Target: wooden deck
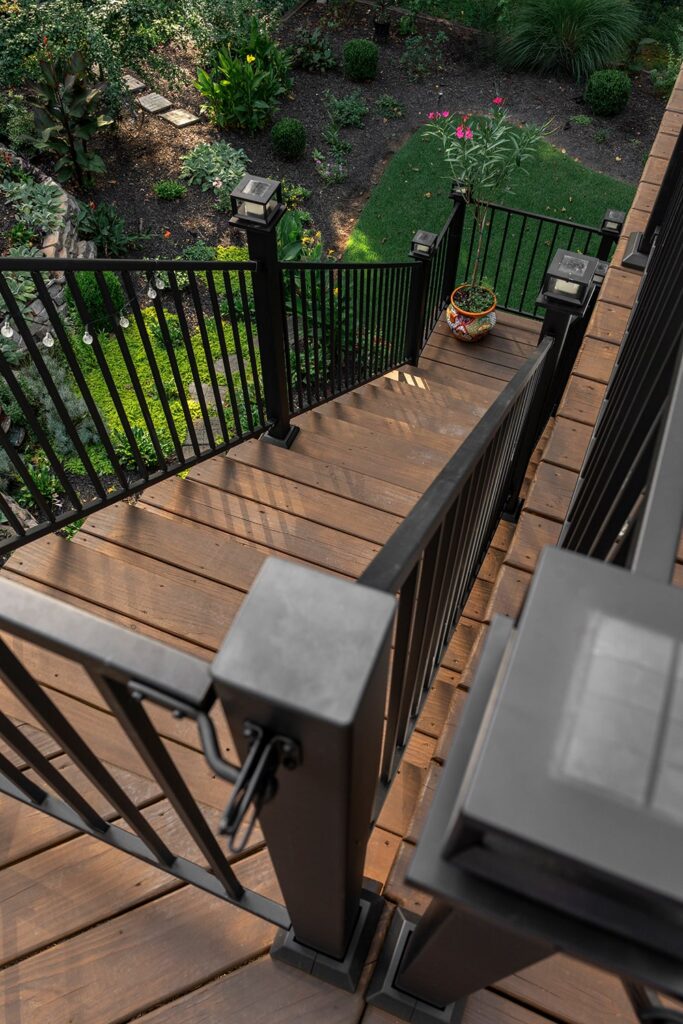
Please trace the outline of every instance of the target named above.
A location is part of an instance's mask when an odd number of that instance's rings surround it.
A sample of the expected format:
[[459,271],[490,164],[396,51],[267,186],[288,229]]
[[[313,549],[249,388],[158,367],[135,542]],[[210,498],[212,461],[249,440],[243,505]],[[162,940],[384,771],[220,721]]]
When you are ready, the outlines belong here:
[[[398,370],[297,419],[302,431],[289,452],[253,440],[192,470],[186,479],[175,478],[148,488],[136,504],[120,503],[91,516],[72,542],[52,535],[16,551],[3,571],[31,587],[206,658],[212,658],[266,555],[275,554],[353,579],[357,578],[537,344],[539,324],[503,313],[495,332],[475,346],[455,342],[444,324],[438,324],[417,370]],[[1,1018],[7,1024],[112,1024],[145,1014],[144,1021],[264,1020],[277,1007],[277,1021],[359,1021],[365,1012],[362,994],[349,996],[271,963],[266,953],[274,935],[272,927],[7,799],[0,800]],[[403,901],[401,874],[444,757],[446,741],[465,693],[461,677],[483,622],[510,532],[503,527],[489,553],[370,844],[366,873],[384,887],[390,900]],[[58,659],[13,641],[44,685],[179,852],[194,855],[174,815],[86,677]],[[192,789],[214,823],[225,806],[228,790],[209,772],[193,725],[159,711],[154,717]],[[239,867],[246,884],[272,896],[278,893],[268,857],[257,840]],[[477,1018],[488,1022],[518,1019],[516,981],[505,992],[481,996]],[[2,705],[58,762],[66,760],[3,687]],[[232,743],[223,722],[220,735],[227,751]],[[422,899],[412,892],[404,897],[411,906]],[[368,1010],[367,1020],[383,1019]]]

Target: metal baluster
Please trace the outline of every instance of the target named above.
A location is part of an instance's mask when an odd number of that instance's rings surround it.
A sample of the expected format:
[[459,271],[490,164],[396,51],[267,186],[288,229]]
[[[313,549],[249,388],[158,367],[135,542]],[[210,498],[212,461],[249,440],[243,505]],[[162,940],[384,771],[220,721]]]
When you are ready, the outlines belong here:
[[[220,392],[214,362],[214,358],[208,336],[199,289],[194,271],[187,270],[188,280],[206,363],[210,384],[213,394],[217,415],[224,440],[224,444],[228,442],[229,432],[223,407],[223,399]],[[210,271],[205,274],[207,278],[212,275]],[[219,447],[214,438],[214,448]]]
[[[249,306],[248,298],[249,294],[246,279],[246,270],[237,270],[241,300],[244,313],[245,334],[247,345],[247,351],[252,371],[255,398],[261,424],[266,424],[266,414],[262,383],[263,368],[261,356],[261,341],[259,337],[259,353],[257,358],[252,322],[252,316]],[[254,297],[254,271],[249,271],[251,282],[251,293]],[[224,281],[227,276],[229,290],[233,291],[229,275],[224,270]],[[239,346],[240,354],[242,350],[240,339]]]
[[225,373],[231,412],[233,418],[234,434],[240,437],[244,432],[242,426],[233,377],[233,372],[230,363],[230,359],[214,278],[213,272],[206,272],[206,278],[207,286],[222,359]]
[[[224,292],[228,306],[229,316],[232,331],[239,376],[241,386],[248,431],[252,432],[256,429],[252,412],[242,346],[242,342],[238,326],[238,319],[236,311],[232,286],[229,273],[224,270],[222,276]],[[248,320],[249,316],[248,312],[246,287],[241,293],[242,307]],[[240,416],[239,425],[239,432],[244,433]],[[265,422],[261,409],[261,425]]]

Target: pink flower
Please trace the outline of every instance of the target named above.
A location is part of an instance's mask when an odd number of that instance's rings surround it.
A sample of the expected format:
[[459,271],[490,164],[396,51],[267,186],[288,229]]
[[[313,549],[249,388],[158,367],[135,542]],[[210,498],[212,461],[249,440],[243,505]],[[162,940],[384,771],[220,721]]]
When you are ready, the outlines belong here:
[[472,129],[468,128],[467,129],[465,133],[465,138],[466,140],[470,140],[473,138],[473,134]]
[[450,111],[447,110],[443,111],[441,116],[444,118],[446,118],[449,116],[449,112]]
[[434,120],[435,118],[435,113],[433,112],[431,112],[427,114],[429,120]]
[[493,104],[500,106],[504,103],[504,98],[499,96],[497,96],[493,98]]
[[459,125],[457,129],[456,130],[456,134],[457,138],[462,139],[465,135],[465,131],[462,125]]
[[465,124],[468,120],[470,116],[469,114],[463,116],[462,119],[463,124]]

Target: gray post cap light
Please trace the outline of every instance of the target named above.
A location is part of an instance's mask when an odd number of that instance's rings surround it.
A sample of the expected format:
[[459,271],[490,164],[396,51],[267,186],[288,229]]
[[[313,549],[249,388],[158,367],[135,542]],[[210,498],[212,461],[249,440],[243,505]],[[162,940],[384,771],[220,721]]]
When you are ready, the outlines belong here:
[[247,174],[241,180],[231,194],[232,217],[230,222],[238,226],[255,225],[265,227],[272,221],[282,204],[282,191],[280,182]]
[[539,301],[544,307],[551,304],[580,313],[589,298],[595,272],[599,262],[597,258],[558,248],[546,273],[543,287]]
[[418,230],[414,235],[411,241],[410,255],[423,259],[427,259],[432,255],[438,236],[434,233],[422,230]]
[[624,211],[608,209],[604,215],[600,231],[604,234],[611,234],[615,239],[619,237],[625,221],[625,215]]

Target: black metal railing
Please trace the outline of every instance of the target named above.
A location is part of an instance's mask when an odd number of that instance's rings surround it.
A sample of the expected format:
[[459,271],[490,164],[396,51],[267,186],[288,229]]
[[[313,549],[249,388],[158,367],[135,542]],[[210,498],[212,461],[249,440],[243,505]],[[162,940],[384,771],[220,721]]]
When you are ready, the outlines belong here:
[[465,216],[464,204],[456,200],[454,207],[441,230],[436,240],[430,262],[423,322],[422,345],[426,344],[443,311],[447,307],[452,292],[456,284],[456,270],[461,247],[461,241]]
[[608,260],[613,248],[612,241],[601,229],[491,203],[478,208],[486,218],[479,254],[477,222],[474,205],[468,209],[464,232],[464,240],[460,250],[457,273],[458,282],[467,282],[476,262],[480,278],[496,291],[498,308],[538,319],[544,315],[536,300],[542,289],[546,272],[557,249],[565,249]]
[[393,776],[445,648],[463,610],[481,564],[504,510],[515,506],[526,467],[549,414],[552,381],[557,355],[555,338],[545,337],[532,357],[520,369],[358,581],[363,585],[399,596],[381,770],[380,797]]
[[635,526],[647,487],[683,342],[683,270],[680,259],[683,236],[683,174],[679,179],[644,274],[637,298],[611,377],[568,514],[561,541],[563,547],[596,557],[628,564]]
[[360,264],[300,263],[280,263],[288,351],[287,380],[290,408],[294,413],[309,409],[372,379],[405,362],[406,343],[411,279],[415,269],[413,263]]
[[[153,482],[188,467],[264,430],[269,422],[264,403],[260,350],[256,336],[251,297],[256,263],[210,263],[40,259],[0,260],[0,298],[4,307],[0,370],[1,403],[6,425],[0,432],[0,509],[13,533],[1,546],[7,549],[70,523]],[[12,496],[36,509],[35,522],[28,524]]]

